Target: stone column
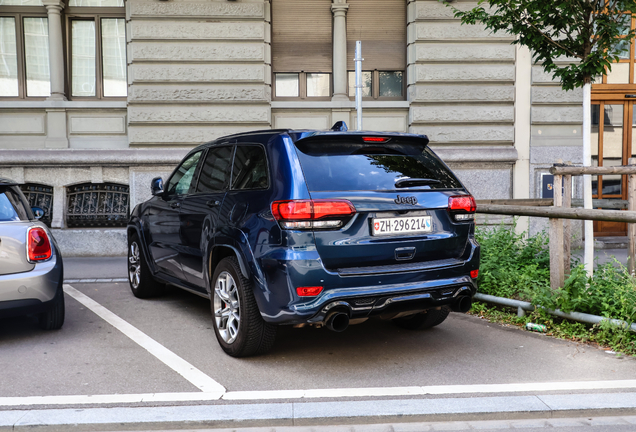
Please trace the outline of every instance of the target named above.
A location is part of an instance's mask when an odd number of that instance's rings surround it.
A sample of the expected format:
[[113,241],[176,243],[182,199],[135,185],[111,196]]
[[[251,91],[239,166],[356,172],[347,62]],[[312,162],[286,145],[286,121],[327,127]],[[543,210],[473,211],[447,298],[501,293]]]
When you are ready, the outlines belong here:
[[64,2],[57,0],[43,0],[43,4],[46,6],[48,19],[49,41],[50,74],[51,90],[50,100],[66,100],[64,92],[64,66],[63,49],[62,26],[61,12],[64,7]]
[[347,89],[348,83],[346,66],[347,64],[347,46],[346,23],[346,13],[349,6],[345,0],[334,0],[331,8],[334,16],[333,25],[333,78],[334,92],[332,100],[337,101],[349,101]]

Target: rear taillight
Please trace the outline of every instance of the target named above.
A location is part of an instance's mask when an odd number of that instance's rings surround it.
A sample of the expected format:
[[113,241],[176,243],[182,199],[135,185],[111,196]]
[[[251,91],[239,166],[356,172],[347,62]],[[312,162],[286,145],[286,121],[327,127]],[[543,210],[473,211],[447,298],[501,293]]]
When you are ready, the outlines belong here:
[[476,210],[476,203],[474,197],[471,195],[461,195],[457,196],[453,196],[449,197],[448,204],[448,210],[452,217],[454,221],[470,221],[474,220],[474,214]]
[[286,200],[273,202],[271,206],[273,216],[280,224],[283,229],[334,229],[342,227],[356,212],[352,203],[346,200]]
[[46,231],[40,227],[33,227],[28,230],[27,235],[27,255],[30,262],[42,261],[50,258],[52,253],[51,244]]
[[475,269],[475,270],[470,271],[470,277],[474,279],[477,279],[479,275],[479,269]]

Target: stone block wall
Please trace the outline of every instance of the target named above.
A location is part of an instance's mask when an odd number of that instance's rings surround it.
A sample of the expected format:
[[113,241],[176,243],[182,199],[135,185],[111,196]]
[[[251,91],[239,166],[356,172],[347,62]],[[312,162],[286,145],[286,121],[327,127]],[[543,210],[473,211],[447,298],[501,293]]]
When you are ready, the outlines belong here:
[[[437,0],[409,0],[407,37],[408,41],[408,99],[410,103],[409,131],[428,135],[432,146],[456,172],[464,183],[477,198],[512,198],[513,180],[513,166],[517,159],[515,145],[515,47],[510,44],[513,38],[502,34],[492,34],[480,26],[461,25],[453,15],[453,10]],[[477,6],[476,2],[456,1],[451,5],[464,10]]]
[[271,85],[269,41],[270,36],[269,3],[261,0],[235,2],[178,0],[169,2],[130,0],[126,2],[128,44],[129,82],[128,111],[129,141],[131,147],[148,146],[196,145],[227,134],[271,127],[270,117]]

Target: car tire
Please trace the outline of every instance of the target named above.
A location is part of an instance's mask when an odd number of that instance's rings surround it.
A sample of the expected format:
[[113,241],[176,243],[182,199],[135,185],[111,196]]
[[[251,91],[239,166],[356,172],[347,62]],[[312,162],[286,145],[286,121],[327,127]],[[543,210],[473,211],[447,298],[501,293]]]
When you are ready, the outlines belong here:
[[264,321],[260,313],[253,293],[251,281],[243,276],[236,257],[227,257],[220,261],[215,270],[212,280],[212,294],[211,305],[214,329],[218,341],[224,352],[233,357],[244,357],[264,353],[270,350],[274,344],[277,326]]
[[59,289],[51,303],[51,305],[48,310],[38,315],[38,319],[39,327],[44,330],[56,330],[62,328],[65,318],[65,306],[63,290]]
[[165,285],[155,280],[151,274],[143,253],[138,235],[135,233],[128,238],[128,278],[131,290],[135,297],[144,299],[158,296],[164,293]]
[[431,309],[425,312],[398,318],[392,320],[399,327],[411,330],[421,330],[434,327],[444,322],[450,313],[450,308],[446,306],[443,306],[439,309]]

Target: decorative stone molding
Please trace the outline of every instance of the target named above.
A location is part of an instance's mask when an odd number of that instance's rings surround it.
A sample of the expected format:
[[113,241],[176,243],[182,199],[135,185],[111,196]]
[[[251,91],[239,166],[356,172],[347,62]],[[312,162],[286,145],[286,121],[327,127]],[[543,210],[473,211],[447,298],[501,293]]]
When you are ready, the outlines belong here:
[[583,107],[571,107],[549,106],[533,106],[531,110],[532,120],[532,124],[547,123],[558,123],[581,124],[583,119]]
[[[45,149],[29,150],[1,150],[0,155],[0,167],[7,167],[11,168],[20,165],[26,167],[34,166],[39,168],[44,167],[73,167],[75,168],[99,165],[106,166],[152,165],[156,164],[171,165],[178,163],[187,151],[180,148],[163,148],[159,151],[152,149],[127,149],[91,150],[68,149],[62,150]],[[71,172],[67,179],[55,179],[64,181],[60,184],[65,185],[82,178],[90,178],[90,169],[83,173]],[[29,178],[30,181],[48,184],[51,180],[50,173],[46,173],[43,178]]]
[[477,2],[454,2],[451,8],[448,4],[437,1],[430,1],[424,2],[420,1],[415,3],[415,20],[430,20],[439,19],[448,20],[455,19],[454,16],[453,7],[463,11],[467,11],[477,6]]
[[442,147],[431,145],[433,149],[444,161],[456,163],[462,162],[471,163],[504,163],[511,164],[517,161],[518,155],[517,150],[512,146],[494,146],[472,147],[458,146]]
[[138,85],[130,87],[129,102],[141,102],[145,101],[152,102],[158,101],[169,102],[243,102],[266,101],[270,101],[270,88],[263,85],[258,87],[248,86],[242,86],[240,87],[191,85],[187,86],[165,86],[147,87]]
[[129,22],[130,27],[131,37],[133,41],[140,39],[171,40],[210,40],[217,39],[230,40],[253,39],[263,40],[265,35],[264,32],[265,27],[263,22],[217,22],[195,21],[168,21],[146,20],[138,20]]
[[129,120],[131,124],[145,122],[168,123],[174,122],[179,123],[207,123],[216,122],[269,123],[270,113],[270,108],[266,105],[259,106],[176,106],[168,108],[163,107],[130,106],[129,111]]
[[494,34],[482,26],[476,25],[461,25],[460,21],[454,22],[415,22],[415,33],[417,40],[451,40],[464,41],[467,39],[474,41],[486,41],[490,42],[499,41],[506,41],[510,42],[514,40],[511,36],[500,33]]
[[514,83],[515,77],[515,68],[514,64],[506,65],[485,65],[463,64],[447,64],[443,65],[435,64],[428,64],[424,65],[416,65],[417,77],[417,82],[464,82],[471,81],[484,82],[493,81]]
[[513,144],[515,137],[514,125],[504,126],[476,126],[454,125],[450,124],[442,126],[435,126],[413,125],[410,131],[414,133],[421,133],[427,135],[433,144],[451,144],[455,143],[459,144],[474,143],[502,143]]
[[583,99],[583,92],[581,88],[574,89],[569,91],[563,91],[560,86],[542,86],[538,87],[533,87],[531,91],[532,103],[535,104],[567,104],[582,105]]
[[172,61],[264,61],[265,57],[265,47],[262,42],[258,43],[231,43],[213,42],[205,43],[201,42],[194,44],[179,42],[134,42],[129,45],[132,62],[165,60]]
[[61,101],[66,100],[64,92],[64,64],[61,11],[64,9],[64,3],[59,0],[43,0],[43,4],[47,10],[50,71],[50,95],[49,100],[57,100]]
[[415,59],[412,61],[423,62],[465,62],[469,61],[480,62],[514,62],[515,58],[515,47],[507,43],[494,43],[490,44],[482,43],[473,44],[439,43],[424,43],[415,45]]
[[415,85],[410,88],[410,100],[414,102],[418,101],[427,102],[447,102],[451,101],[456,102],[513,102],[515,94],[514,87],[510,85],[492,86],[460,85]]
[[131,145],[149,145],[153,144],[186,145],[190,146],[197,145],[213,140],[222,136],[243,132],[251,131],[258,127],[263,128],[262,124],[256,125],[229,127],[203,127],[201,126],[189,128],[188,127],[172,128],[145,127],[133,126],[129,127],[129,137]]
[[214,18],[264,18],[264,3],[255,3],[201,2],[186,3],[164,2],[150,2],[134,1],[130,3],[130,13],[132,18],[145,17],[168,17],[172,18],[179,17]]
[[194,82],[253,81],[264,82],[265,67],[261,64],[235,65],[201,64],[193,65],[177,65],[133,64],[131,67],[132,82]]
[[489,123],[514,122],[514,106],[463,105],[441,106],[433,105],[435,106],[422,106],[412,107],[411,112],[411,123],[455,123],[459,122],[464,123]]

